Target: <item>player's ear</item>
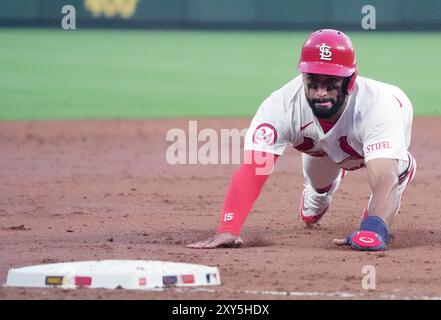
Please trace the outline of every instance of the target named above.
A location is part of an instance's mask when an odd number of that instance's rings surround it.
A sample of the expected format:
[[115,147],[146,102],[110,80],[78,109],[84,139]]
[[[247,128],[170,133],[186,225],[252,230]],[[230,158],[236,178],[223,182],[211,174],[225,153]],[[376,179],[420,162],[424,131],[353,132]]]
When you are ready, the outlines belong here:
[[355,85],[355,81],[357,74],[357,70],[355,70],[355,72],[350,76],[345,78],[342,85],[344,93],[347,95],[349,95],[353,90]]
[[358,73],[357,67],[355,67],[355,69],[354,73],[350,76],[346,78],[343,84],[343,88],[346,95],[348,95],[354,90],[356,77],[357,77]]

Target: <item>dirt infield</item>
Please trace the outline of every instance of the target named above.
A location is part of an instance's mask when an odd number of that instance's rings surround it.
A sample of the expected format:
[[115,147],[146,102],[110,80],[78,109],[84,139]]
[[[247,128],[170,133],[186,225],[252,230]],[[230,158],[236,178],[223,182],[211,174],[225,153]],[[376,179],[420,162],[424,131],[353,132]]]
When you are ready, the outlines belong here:
[[[352,172],[345,178],[330,210],[323,219],[320,226],[313,229],[305,228],[297,214],[302,187],[300,154],[291,148],[287,149],[264,188],[243,230],[244,247],[236,249],[198,250],[185,249],[185,244],[206,237],[215,230],[229,179],[237,165],[167,165],[165,154],[171,143],[165,140],[166,132],[172,128],[188,129],[188,120],[30,122],[0,123],[0,283],[5,284],[8,268],[37,264],[83,260],[123,259],[162,260],[205,264],[219,267],[223,284],[219,287],[179,290],[171,288],[161,292],[81,289],[77,290],[0,288],[0,299],[218,299],[405,298],[441,297],[440,247],[441,243],[441,173],[439,159],[441,147],[441,118],[419,117],[415,119],[411,150],[418,162],[418,171],[412,184],[405,194],[400,215],[391,229],[395,237],[389,250],[381,253],[356,252],[334,246],[331,239],[347,235],[358,226],[361,213],[369,195],[369,189],[364,169]],[[199,128],[247,128],[250,119],[213,119],[197,121]],[[362,288],[362,268],[365,264],[376,267],[376,290],[367,291]]]

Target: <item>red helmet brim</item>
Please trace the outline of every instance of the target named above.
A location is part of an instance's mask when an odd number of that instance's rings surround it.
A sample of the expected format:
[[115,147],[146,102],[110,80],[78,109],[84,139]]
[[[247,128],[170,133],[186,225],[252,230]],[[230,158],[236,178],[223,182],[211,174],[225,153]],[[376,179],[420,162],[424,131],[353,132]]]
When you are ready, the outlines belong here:
[[308,73],[317,74],[330,75],[342,77],[349,77],[355,72],[355,68],[351,68],[341,65],[322,62],[315,62],[310,61],[306,62],[300,62],[298,66],[298,70],[302,73]]

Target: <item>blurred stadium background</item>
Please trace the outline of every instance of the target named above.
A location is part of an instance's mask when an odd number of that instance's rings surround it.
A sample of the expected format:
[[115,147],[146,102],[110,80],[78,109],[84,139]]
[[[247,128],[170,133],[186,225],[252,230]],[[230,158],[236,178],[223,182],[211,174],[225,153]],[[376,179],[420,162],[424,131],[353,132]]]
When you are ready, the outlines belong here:
[[[119,118],[221,117],[242,116],[251,117],[264,98],[297,74],[296,66],[303,41],[310,32],[320,28],[339,28],[353,39],[361,75],[398,85],[411,97],[417,115],[441,115],[440,90],[441,58],[441,1],[435,0],[412,1],[408,0],[361,1],[329,0],[296,1],[284,0],[74,0],[67,1],[38,0],[1,0],[0,8],[0,120]],[[76,10],[76,30],[63,30],[61,24],[64,5],[72,5]],[[376,30],[364,30],[361,25],[364,5],[373,5],[376,10]]]

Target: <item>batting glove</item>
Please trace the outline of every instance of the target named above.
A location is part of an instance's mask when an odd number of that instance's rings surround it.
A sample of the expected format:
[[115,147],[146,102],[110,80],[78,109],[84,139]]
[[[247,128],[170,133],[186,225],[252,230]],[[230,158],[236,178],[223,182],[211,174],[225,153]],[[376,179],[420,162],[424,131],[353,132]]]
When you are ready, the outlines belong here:
[[358,231],[352,233],[347,239],[347,244],[351,246],[354,250],[365,251],[378,251],[385,250],[387,246],[386,239],[383,239],[383,237],[375,232],[371,231],[362,230]]
[[347,244],[351,246],[353,249],[363,251],[376,251],[385,250],[389,239],[388,229],[386,224],[382,218],[378,216],[372,215],[365,218],[361,223],[360,227],[360,231],[353,232],[347,239]]

